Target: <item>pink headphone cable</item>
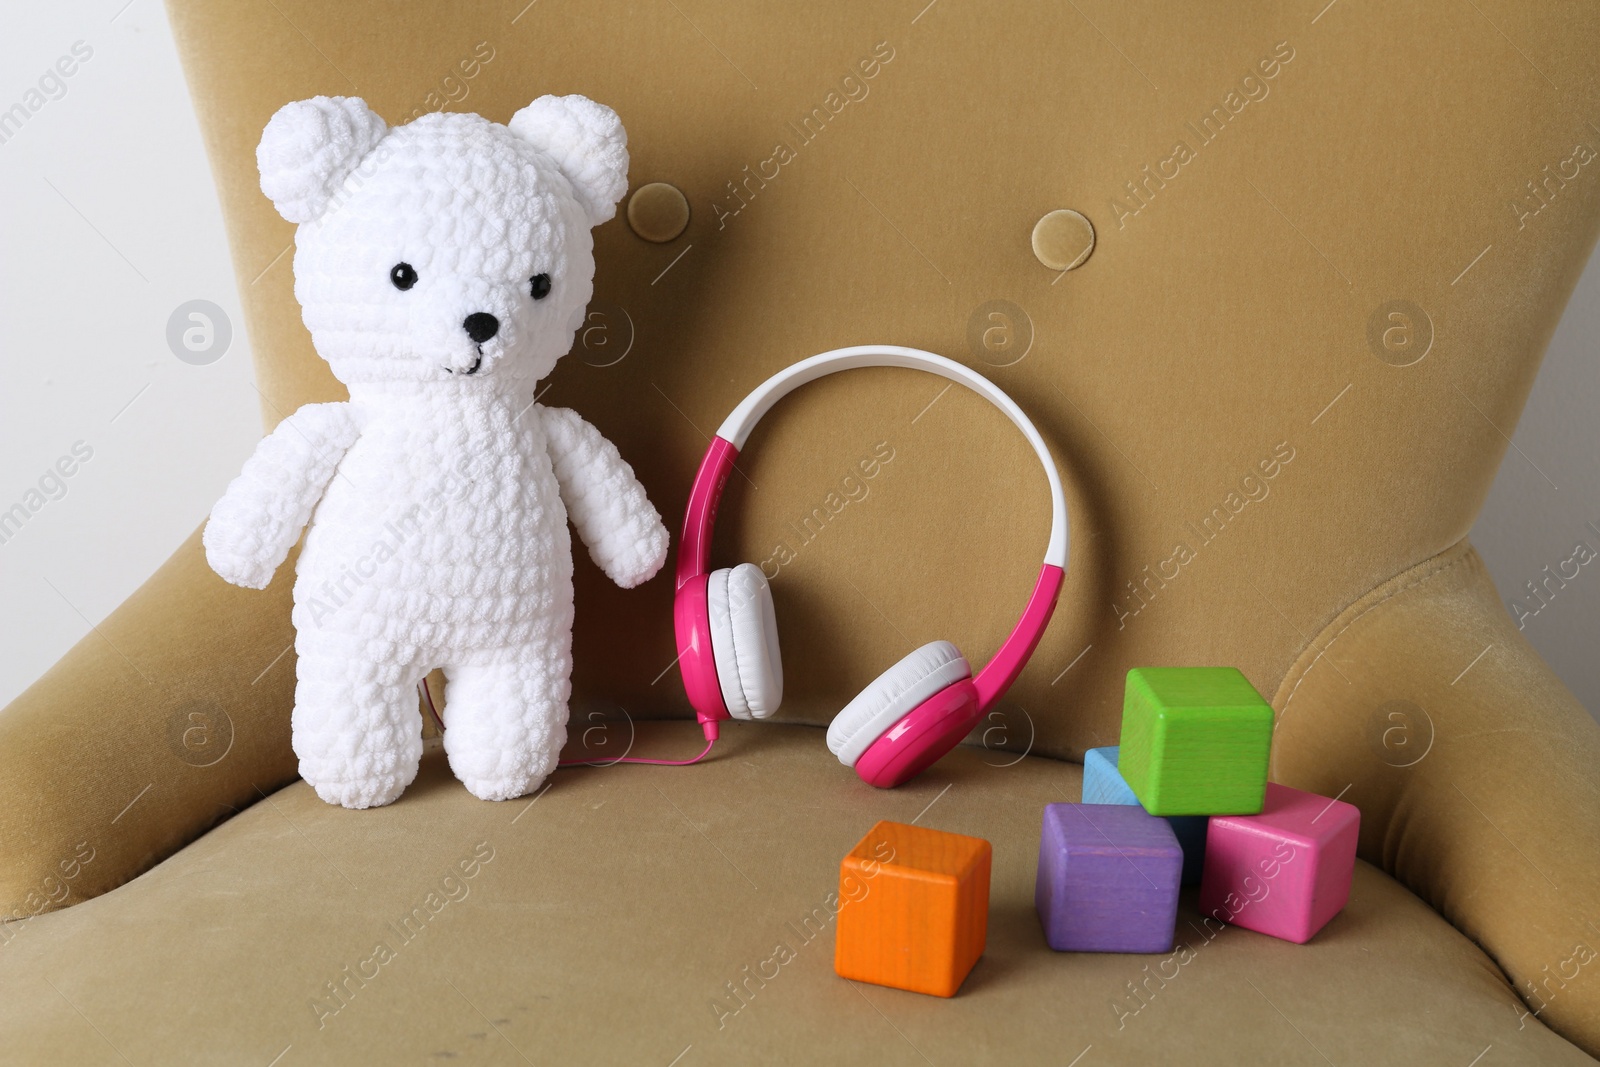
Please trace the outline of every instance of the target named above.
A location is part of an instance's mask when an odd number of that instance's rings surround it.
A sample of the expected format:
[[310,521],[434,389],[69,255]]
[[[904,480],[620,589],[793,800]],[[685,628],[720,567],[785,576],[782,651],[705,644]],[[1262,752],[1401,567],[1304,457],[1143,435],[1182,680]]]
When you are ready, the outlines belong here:
[[429,710],[442,736],[444,725],[431,696],[431,692],[427,684],[426,676],[419,683],[419,687],[426,700]]
[[[584,766],[605,767],[620,763],[629,763],[649,765],[678,767],[693,765],[705,759],[716,742],[718,734],[715,723],[704,724],[707,743],[704,749],[692,759],[675,761],[651,759],[636,757],[621,757],[613,759],[563,760],[558,762],[557,767]],[[425,677],[419,684],[429,708],[442,734],[445,728],[442,719],[435,706]]]
[[630,757],[622,757],[614,759],[580,760],[563,760],[558,762],[557,767],[586,766],[608,767],[616,763],[630,763],[662,766],[679,767],[692,765],[701,761],[708,755],[715,742],[712,738],[700,753],[691,759],[679,761],[672,761]]

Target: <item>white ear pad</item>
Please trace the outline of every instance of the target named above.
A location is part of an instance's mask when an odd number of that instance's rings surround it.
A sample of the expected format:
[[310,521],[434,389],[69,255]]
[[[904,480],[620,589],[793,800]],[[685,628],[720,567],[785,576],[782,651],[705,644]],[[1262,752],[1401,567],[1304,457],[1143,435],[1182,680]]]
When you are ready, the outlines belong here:
[[871,683],[844,708],[830,724],[827,735],[828,747],[845,766],[853,767],[860,756],[900,718],[943,689],[971,676],[970,666],[953,644],[942,640],[929,643],[910,653]]
[[782,699],[782,669],[774,607],[766,578],[758,566],[748,563],[729,569],[719,569],[709,574],[707,592],[713,658],[725,704],[732,718],[743,720],[766,719],[776,711]]

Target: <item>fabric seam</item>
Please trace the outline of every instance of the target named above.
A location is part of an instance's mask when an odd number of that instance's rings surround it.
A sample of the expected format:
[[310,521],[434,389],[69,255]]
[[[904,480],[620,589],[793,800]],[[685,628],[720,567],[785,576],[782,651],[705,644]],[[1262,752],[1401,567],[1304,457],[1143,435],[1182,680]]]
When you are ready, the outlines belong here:
[[[1300,671],[1279,712],[1280,716],[1285,715],[1300,686],[1319,660],[1330,652],[1337,640],[1358,621],[1366,615],[1395,597],[1447,571],[1467,559],[1470,549],[1468,538],[1464,537],[1454,544],[1414,568],[1426,567],[1428,563],[1440,560],[1454,552],[1455,557],[1424,571],[1385,594],[1352,617],[1330,637],[1308,664]],[[1307,652],[1317,645],[1319,639],[1314,639],[1307,647]]]

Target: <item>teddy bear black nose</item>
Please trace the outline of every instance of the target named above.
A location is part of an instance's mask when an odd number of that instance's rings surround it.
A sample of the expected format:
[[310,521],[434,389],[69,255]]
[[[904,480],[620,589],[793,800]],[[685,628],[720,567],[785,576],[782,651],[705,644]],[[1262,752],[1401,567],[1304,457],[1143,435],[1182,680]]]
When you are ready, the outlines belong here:
[[497,318],[490,314],[482,312],[475,312],[467,316],[463,322],[463,327],[471,339],[476,343],[481,344],[493,338],[497,333],[499,324]]

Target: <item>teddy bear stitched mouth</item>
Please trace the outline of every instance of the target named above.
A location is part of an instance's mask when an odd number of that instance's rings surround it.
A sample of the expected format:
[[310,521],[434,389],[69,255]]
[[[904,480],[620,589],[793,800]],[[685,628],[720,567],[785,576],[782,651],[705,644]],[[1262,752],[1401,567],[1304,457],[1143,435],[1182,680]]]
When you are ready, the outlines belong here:
[[[476,356],[471,366],[464,371],[460,372],[464,376],[471,376],[476,374],[479,370],[483,361],[482,345],[476,347]],[[453,374],[457,373],[452,367],[445,366],[447,373]]]

